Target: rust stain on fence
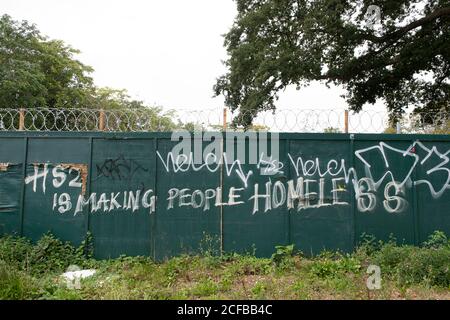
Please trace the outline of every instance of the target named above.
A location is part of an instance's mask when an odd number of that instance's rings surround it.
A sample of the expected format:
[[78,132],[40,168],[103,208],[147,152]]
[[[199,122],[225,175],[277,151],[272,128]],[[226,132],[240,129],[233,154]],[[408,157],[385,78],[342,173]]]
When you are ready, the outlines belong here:
[[87,180],[88,174],[88,166],[87,164],[69,163],[63,163],[58,166],[68,170],[72,169],[78,171],[80,174],[80,178],[82,183],[81,194],[84,195],[86,191]]

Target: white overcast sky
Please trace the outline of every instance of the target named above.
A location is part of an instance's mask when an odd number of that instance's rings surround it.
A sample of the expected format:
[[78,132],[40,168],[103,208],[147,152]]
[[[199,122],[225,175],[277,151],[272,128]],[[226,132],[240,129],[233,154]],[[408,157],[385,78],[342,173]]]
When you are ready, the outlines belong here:
[[[218,108],[223,106],[223,97],[214,98],[212,89],[216,78],[226,71],[221,61],[226,59],[226,52],[223,46],[223,34],[229,30],[236,14],[235,2],[231,0],[127,0],[0,0],[0,14],[8,13],[16,20],[26,20],[36,24],[41,32],[51,38],[63,40],[82,52],[78,59],[96,69],[93,75],[96,85],[127,89],[133,97],[167,108]],[[289,89],[280,94],[280,99],[277,104],[280,108],[305,108],[342,109],[346,107],[346,102],[339,96],[344,92],[337,88],[329,89],[319,83],[298,91]]]

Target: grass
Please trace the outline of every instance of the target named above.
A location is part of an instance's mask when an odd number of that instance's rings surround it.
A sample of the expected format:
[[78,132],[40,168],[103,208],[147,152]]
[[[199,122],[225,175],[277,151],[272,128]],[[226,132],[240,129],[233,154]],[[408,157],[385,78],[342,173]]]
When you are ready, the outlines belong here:
[[[146,257],[121,257],[116,259],[99,261],[91,258],[90,241],[89,236],[80,248],[75,248],[47,234],[35,245],[22,238],[6,237],[0,238],[0,299],[450,299],[450,242],[442,232],[436,232],[420,247],[397,245],[392,241],[387,243],[378,242],[371,238],[366,238],[354,253],[325,252],[311,259],[295,252],[293,246],[278,246],[272,258],[257,258],[251,255],[232,254],[223,256],[217,256],[208,251],[200,256],[181,256],[157,263]],[[72,263],[84,268],[94,268],[98,271],[94,276],[81,280],[81,289],[69,289],[59,275]],[[368,290],[366,286],[367,268],[371,263],[381,267],[382,286],[380,290]]]

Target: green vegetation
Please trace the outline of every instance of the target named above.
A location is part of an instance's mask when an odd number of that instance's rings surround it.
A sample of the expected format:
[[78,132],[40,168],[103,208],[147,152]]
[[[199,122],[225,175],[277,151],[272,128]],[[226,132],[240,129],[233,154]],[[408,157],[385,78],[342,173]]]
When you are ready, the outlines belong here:
[[80,52],[67,45],[62,41],[49,39],[40,33],[36,26],[24,21],[15,21],[9,16],[5,14],[0,17],[0,106],[6,108],[49,107],[76,107],[89,105],[95,94],[95,89],[91,75],[93,69],[83,64],[74,58]]
[[[60,40],[53,40],[44,35],[38,30],[37,26],[26,21],[17,21],[5,14],[0,17],[0,108],[26,109],[41,108],[64,108],[99,109],[119,111],[123,113],[130,112],[139,112],[140,118],[150,122],[146,127],[150,130],[161,130],[166,131],[186,127],[174,119],[174,111],[164,112],[161,107],[147,105],[142,101],[131,98],[126,90],[96,86],[91,76],[94,69],[76,60],[80,52]],[[15,122],[17,127],[18,117],[3,115],[3,121],[10,122]],[[29,127],[30,119],[26,117],[24,126]],[[52,125],[52,118],[46,119],[48,127]],[[125,124],[121,124],[121,130],[125,129]],[[88,127],[95,126],[95,120]],[[36,127],[40,127],[41,123],[35,123]],[[70,117],[66,121],[74,121]]]
[[[92,258],[92,238],[89,234],[80,247],[76,248],[55,238],[50,234],[45,234],[35,245],[26,239],[8,236],[0,238],[0,299],[405,299],[450,299],[450,242],[443,232],[436,232],[420,247],[397,245],[392,241],[384,243],[366,235],[355,253],[324,252],[313,258],[308,258],[295,251],[294,245],[278,246],[270,259],[245,255],[231,254],[220,256],[207,249],[201,256],[179,256],[158,264],[147,257],[120,257],[116,259],[99,261]],[[94,276],[81,280],[81,289],[69,289],[60,276],[71,265],[77,265],[82,268],[93,268],[98,271]],[[371,263],[381,267],[382,289],[369,291],[366,286],[367,268]]]
[[226,105],[232,110],[241,113],[234,120],[238,125],[249,126],[260,111],[275,110],[279,93],[293,85],[299,90],[315,81],[342,86],[347,91],[343,96],[352,111],[360,111],[364,105],[371,105],[378,101],[384,101],[391,116],[391,122],[395,123],[407,109],[435,114],[440,111],[448,112],[450,96],[449,39],[449,23],[450,9],[448,0],[387,0],[374,2],[362,0],[326,0],[308,1],[286,0],[236,0],[237,14],[231,28],[224,38],[224,45],[229,56],[225,62],[227,72],[218,78],[214,87],[215,94],[224,96]]
[[330,127],[328,127],[324,129],[324,133],[342,133],[342,131],[338,128]]

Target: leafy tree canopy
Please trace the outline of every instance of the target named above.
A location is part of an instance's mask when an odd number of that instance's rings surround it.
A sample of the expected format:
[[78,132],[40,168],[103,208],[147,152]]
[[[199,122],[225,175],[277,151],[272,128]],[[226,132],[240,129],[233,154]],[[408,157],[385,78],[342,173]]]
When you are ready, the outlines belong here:
[[117,89],[106,87],[95,89],[94,97],[91,105],[95,107],[95,109],[101,109],[113,111],[120,111],[118,114],[122,112],[126,114],[128,111],[132,111],[142,120],[131,118],[131,121],[137,120],[142,122],[143,126],[145,122],[145,127],[157,131],[169,131],[182,128],[188,128],[189,124],[185,124],[176,119],[174,110],[170,110],[166,112],[163,111],[162,107],[156,106],[147,106],[143,101],[132,99],[125,89]]
[[[399,115],[411,106],[415,111],[424,110],[428,111],[449,110],[450,90],[449,76],[450,72],[450,2],[446,0],[387,0],[374,2],[366,0],[236,0],[238,13],[231,30],[226,34],[224,44],[230,57],[225,63],[228,69],[226,74],[217,79],[214,89],[216,95],[223,94],[227,104],[233,111],[239,108],[241,124],[249,124],[260,110],[274,110],[278,92],[290,85],[295,85],[299,88],[313,81],[322,81],[344,86],[347,93],[345,97],[351,109],[358,112],[366,103],[372,104],[380,99],[384,100],[391,115]],[[378,8],[373,9],[372,4],[376,4]],[[380,19],[376,20],[378,11]]]
[[93,85],[92,78],[88,75],[94,70],[75,59],[74,55],[80,52],[57,40],[49,40],[39,32],[35,26],[25,21],[21,22],[14,21],[9,15],[3,15],[0,19],[0,106],[13,108],[48,107],[75,107],[86,106],[88,99],[92,96]]
[[[40,33],[36,26],[25,21],[16,21],[6,14],[0,17],[0,108],[84,108],[113,110],[125,112],[130,111],[139,111],[140,119],[129,118],[136,121],[147,122],[146,128],[153,130],[172,130],[183,126],[179,121],[175,121],[173,111],[163,112],[162,108],[148,106],[142,101],[132,99],[125,89],[102,88],[95,86],[91,77],[93,68],[82,63],[74,57],[80,52],[67,45],[62,41],[49,39]],[[127,123],[122,123],[122,129],[126,130]],[[10,121],[18,121],[17,118]],[[27,118],[26,122],[31,120]]]

